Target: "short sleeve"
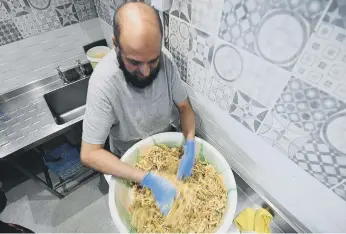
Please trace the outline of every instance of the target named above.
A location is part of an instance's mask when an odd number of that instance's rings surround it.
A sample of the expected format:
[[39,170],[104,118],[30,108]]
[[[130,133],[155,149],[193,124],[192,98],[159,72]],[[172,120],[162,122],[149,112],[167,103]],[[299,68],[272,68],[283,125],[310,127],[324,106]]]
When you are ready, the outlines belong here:
[[110,132],[112,125],[115,124],[116,120],[113,109],[109,100],[103,92],[95,85],[89,84],[88,92],[87,96],[86,109],[84,117],[83,126],[83,131],[82,140],[90,144],[104,144]]
[[173,102],[176,104],[178,104],[182,102],[187,99],[188,96],[187,93],[186,89],[185,89],[178,70],[176,65],[170,53],[166,50],[164,50],[165,53],[167,57],[168,64],[168,74],[171,74],[172,94]]

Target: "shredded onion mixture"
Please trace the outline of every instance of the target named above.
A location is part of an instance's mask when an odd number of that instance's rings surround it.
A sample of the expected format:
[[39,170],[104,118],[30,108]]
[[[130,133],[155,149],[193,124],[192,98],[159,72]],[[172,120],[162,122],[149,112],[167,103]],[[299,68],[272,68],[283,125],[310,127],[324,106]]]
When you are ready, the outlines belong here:
[[177,186],[177,196],[172,206],[171,210],[165,218],[156,206],[154,198],[150,190],[136,185],[133,186],[134,198],[130,206],[131,220],[131,225],[139,232],[152,232],[150,233],[168,232],[173,233],[182,232],[186,233],[191,232],[211,232],[215,231],[221,220],[224,212],[227,200],[227,193],[221,175],[217,174],[213,166],[205,162],[197,161],[191,177],[184,182],[176,180],[176,177],[179,161],[183,153],[182,147],[170,148],[164,145],[160,145],[151,147],[148,152],[142,155],[136,167],[149,171],[153,171],[167,178]]

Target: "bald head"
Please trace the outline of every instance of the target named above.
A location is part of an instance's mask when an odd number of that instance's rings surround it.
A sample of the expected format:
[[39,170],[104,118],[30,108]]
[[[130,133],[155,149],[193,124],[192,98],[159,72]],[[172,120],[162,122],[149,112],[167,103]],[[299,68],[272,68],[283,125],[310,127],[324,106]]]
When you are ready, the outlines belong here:
[[119,68],[123,71],[125,77],[128,82],[137,87],[145,87],[151,84],[158,74],[160,70],[161,44],[163,32],[160,18],[157,12],[151,7],[143,3],[135,2],[123,4],[116,12],[114,19],[114,33],[113,42],[117,50],[119,64]]
[[160,44],[161,47],[161,41],[163,33],[161,22],[158,14],[155,9],[148,5],[144,3],[138,2],[130,2],[124,4],[115,11],[113,26],[114,28],[114,34],[116,46],[120,49],[127,46],[133,47],[130,49],[143,49],[140,47],[152,47],[151,43],[152,44]]

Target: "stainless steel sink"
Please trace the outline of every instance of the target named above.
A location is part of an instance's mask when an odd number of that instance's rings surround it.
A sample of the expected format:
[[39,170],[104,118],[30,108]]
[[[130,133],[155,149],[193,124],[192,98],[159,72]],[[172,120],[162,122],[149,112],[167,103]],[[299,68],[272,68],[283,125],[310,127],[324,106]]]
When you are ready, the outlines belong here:
[[77,118],[85,114],[85,108],[87,93],[89,78],[84,79],[80,80],[67,85],[44,95],[44,97],[54,118],[55,122],[59,125],[66,123]]

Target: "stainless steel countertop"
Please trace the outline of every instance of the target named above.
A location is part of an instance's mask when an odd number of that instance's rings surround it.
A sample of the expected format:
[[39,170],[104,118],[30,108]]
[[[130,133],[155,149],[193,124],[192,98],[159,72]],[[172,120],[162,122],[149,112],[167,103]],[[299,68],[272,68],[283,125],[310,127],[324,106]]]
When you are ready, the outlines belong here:
[[[57,125],[45,100],[43,95],[66,85],[55,75],[50,77],[34,82],[23,87],[7,93],[0,96],[0,158],[3,158],[13,153],[24,151],[40,144],[68,130],[76,123],[82,120],[83,116],[80,117],[61,125]],[[249,207],[254,208],[259,208],[264,201],[236,172],[235,174],[238,190],[238,203],[236,213],[237,214],[245,208]],[[290,233],[295,231],[282,217],[276,214],[271,225],[272,232],[281,232]],[[238,232],[234,222],[229,232]]]
[[80,117],[61,125],[56,124],[43,95],[64,86],[64,85],[57,75],[53,75],[53,76],[37,81],[31,83],[23,87],[7,93],[0,96],[0,158],[3,158],[15,152],[20,152],[40,144],[70,129],[69,127],[83,119],[83,116]]

